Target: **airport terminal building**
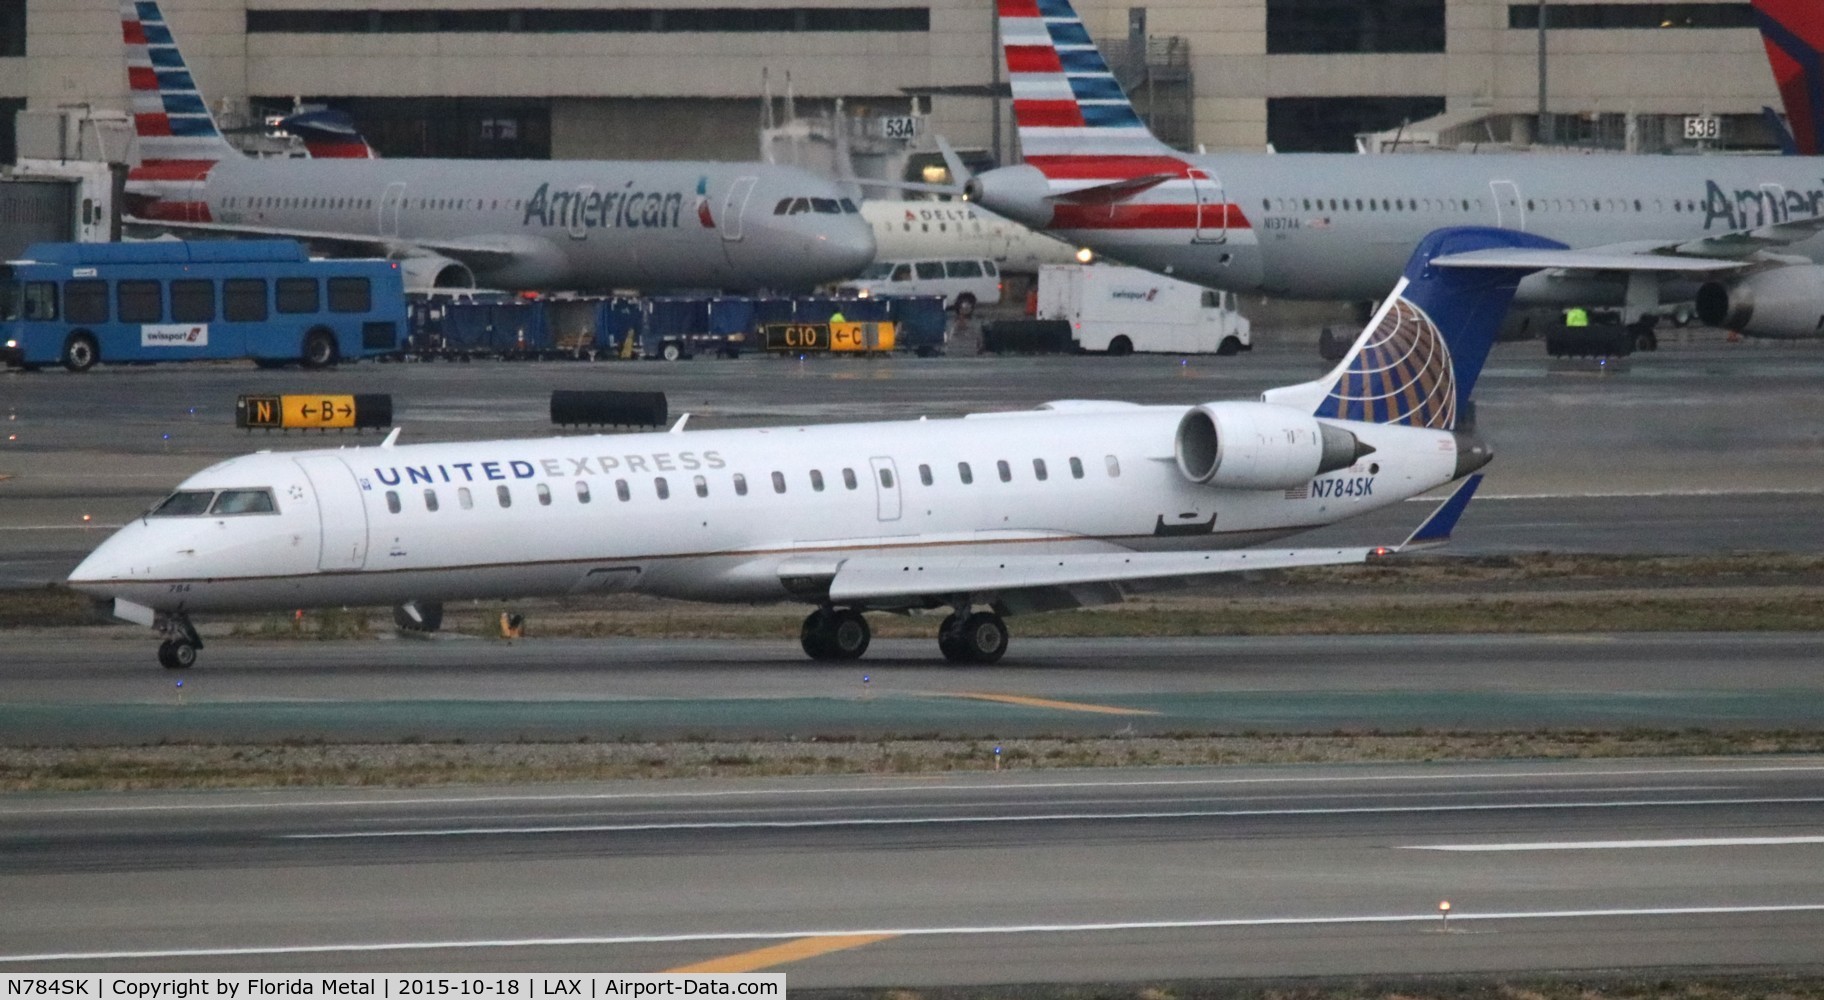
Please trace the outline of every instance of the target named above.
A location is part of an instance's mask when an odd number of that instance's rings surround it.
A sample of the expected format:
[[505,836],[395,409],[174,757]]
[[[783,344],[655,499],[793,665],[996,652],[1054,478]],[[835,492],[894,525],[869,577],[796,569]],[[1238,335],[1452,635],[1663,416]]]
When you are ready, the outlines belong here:
[[[160,0],[204,92],[227,125],[252,123],[301,99],[347,109],[383,155],[591,158],[752,158],[765,75],[775,96],[791,88],[802,110],[842,98],[851,112],[898,115],[917,94],[931,111],[930,125],[960,145],[1012,153],[1011,122],[1003,99],[991,0],[362,0]],[[1654,150],[1679,146],[1686,117],[1708,116],[1720,145],[1738,148],[1770,144],[1759,110],[1779,100],[1747,2],[1511,2],[1507,0],[1152,0],[1143,7],[1101,0],[1077,0],[1078,9],[1160,136],[1185,148],[1311,150],[1354,148],[1356,134],[1445,116],[1463,123],[1449,142],[1534,139],[1543,35],[1550,128],[1557,140]],[[0,0],[0,122],[23,109],[126,108],[117,0]],[[13,129],[4,128],[0,163],[16,156]]]

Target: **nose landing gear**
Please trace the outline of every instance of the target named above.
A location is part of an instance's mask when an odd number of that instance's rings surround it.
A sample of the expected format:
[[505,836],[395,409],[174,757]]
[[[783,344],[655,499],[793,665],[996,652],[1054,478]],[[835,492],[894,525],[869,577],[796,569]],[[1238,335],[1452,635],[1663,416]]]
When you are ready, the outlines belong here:
[[166,637],[158,648],[158,661],[164,668],[174,670],[187,669],[195,664],[198,651],[205,645],[187,615],[180,612],[162,616],[157,627]]

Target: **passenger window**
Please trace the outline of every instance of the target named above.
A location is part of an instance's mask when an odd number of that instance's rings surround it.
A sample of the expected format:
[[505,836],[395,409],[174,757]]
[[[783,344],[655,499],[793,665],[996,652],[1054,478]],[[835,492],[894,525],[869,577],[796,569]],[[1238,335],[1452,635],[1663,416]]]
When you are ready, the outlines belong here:
[[1105,463],[1108,475],[1112,478],[1121,476],[1118,458],[1111,454],[1105,457]]
[[174,323],[211,323],[215,317],[215,295],[214,282],[206,279],[180,279],[171,281],[171,317]]
[[922,261],[915,263],[915,273],[920,280],[935,280],[944,278],[944,265],[937,261]]
[[997,469],[1001,482],[1011,482],[1011,472],[1009,463],[1005,460],[997,460]]
[[302,314],[318,312],[318,284],[314,278],[281,278],[276,280],[276,309],[281,314]]
[[431,512],[436,512],[439,508],[439,503],[435,489],[427,488],[423,492],[426,509]]
[[933,476],[931,468],[928,464],[920,464],[918,468],[921,483],[926,486],[933,486]]
[[151,510],[147,516],[196,516],[206,513],[214,496],[214,491],[181,491],[173,494]]
[[668,499],[670,494],[668,480],[664,477],[655,477],[655,489],[657,497],[662,500]]
[[814,491],[820,492],[824,490],[824,479],[820,470],[812,469],[809,474],[810,483]]
[[858,480],[852,468],[844,468],[842,471],[842,477],[846,488],[850,490],[854,490],[858,488]]
[[227,322],[263,322],[268,319],[267,285],[264,279],[231,278],[225,280],[223,286],[223,315]]
[[591,500],[591,493],[587,482],[579,480],[575,484],[577,498],[579,503],[588,504]]
[[390,513],[397,514],[401,512],[402,508],[400,497],[397,491],[389,490],[385,496],[388,509]]
[[696,495],[701,498],[707,498],[708,494],[707,480],[704,476],[698,475],[694,477],[694,483]]
[[746,496],[748,492],[748,487],[744,474],[736,473],[733,477],[734,490],[738,496]]
[[890,489],[894,487],[894,478],[891,470],[884,467],[877,470],[879,480],[881,487]]
[[71,323],[107,323],[109,316],[107,286],[105,281],[71,281],[66,284],[64,291],[66,319]]
[[630,501],[631,497],[630,489],[628,483],[625,479],[616,479],[616,490],[619,500],[625,502]]
[[461,509],[468,510],[473,508],[473,497],[469,487],[459,487],[458,492],[459,505]]
[[369,279],[364,277],[333,277],[327,280],[327,298],[330,311],[341,313],[364,313],[372,310],[371,289]]
[[968,462],[958,462],[958,471],[960,482],[966,485],[973,483],[972,470]]
[[1048,472],[1046,464],[1042,458],[1034,458],[1033,465],[1035,477],[1038,481],[1046,481],[1048,478]]
[[1069,460],[1069,464],[1071,472],[1073,478],[1078,479],[1084,478],[1084,468],[1080,458],[1072,456]]
[[161,282],[140,280],[130,281],[122,280],[116,285],[117,305],[117,315],[121,323],[158,323],[163,317]]
[[781,494],[786,493],[786,483],[783,473],[775,471],[771,473],[771,478],[775,492]]
[[500,508],[510,508],[512,501],[511,493],[509,487],[503,484],[497,486],[497,497]]
[[536,484],[535,491],[540,504],[544,506],[549,506],[552,501],[552,495],[548,485],[543,482]]
[[258,490],[227,490],[220,493],[211,508],[211,513],[219,515],[260,514],[276,513],[276,509],[271,492],[259,488]]

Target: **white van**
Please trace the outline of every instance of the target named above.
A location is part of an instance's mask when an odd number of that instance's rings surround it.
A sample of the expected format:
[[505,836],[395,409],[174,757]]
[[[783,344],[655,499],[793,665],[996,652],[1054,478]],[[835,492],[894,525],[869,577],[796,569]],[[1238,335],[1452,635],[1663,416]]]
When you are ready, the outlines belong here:
[[947,307],[973,306],[998,303],[1003,295],[999,270],[992,260],[978,258],[877,261],[860,276],[839,286],[839,291],[865,296],[884,295],[943,295]]
[[1122,355],[1138,352],[1235,354],[1251,348],[1251,323],[1237,311],[1234,293],[1216,291],[1135,268],[1100,264],[1092,265],[1045,265],[1040,270],[1036,319],[1071,323],[1071,336],[1080,350]]

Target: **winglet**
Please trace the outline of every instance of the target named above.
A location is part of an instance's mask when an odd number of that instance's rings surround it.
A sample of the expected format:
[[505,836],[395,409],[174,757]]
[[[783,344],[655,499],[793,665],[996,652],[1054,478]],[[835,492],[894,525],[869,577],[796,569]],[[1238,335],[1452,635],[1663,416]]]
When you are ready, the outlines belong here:
[[1483,474],[1478,473],[1470,476],[1398,547],[1398,551],[1439,545],[1448,541],[1453,529],[1476,492],[1483,478]]

